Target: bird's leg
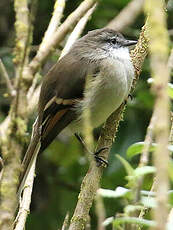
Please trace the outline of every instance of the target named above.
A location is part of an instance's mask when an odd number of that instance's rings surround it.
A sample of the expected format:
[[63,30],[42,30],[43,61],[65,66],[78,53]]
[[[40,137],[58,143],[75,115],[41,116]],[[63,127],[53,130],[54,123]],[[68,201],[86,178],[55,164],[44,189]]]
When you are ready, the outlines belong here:
[[87,148],[86,144],[79,134],[75,133],[75,136],[82,145],[86,151],[90,153],[91,155],[92,152]]
[[[100,156],[99,155],[102,151],[109,148],[110,147],[103,147],[101,148],[95,152],[94,151],[94,156],[98,167],[103,166],[103,167],[107,167],[108,166],[108,162],[105,160]],[[79,134],[75,133],[76,138],[77,138],[84,148],[88,153],[93,154],[93,152],[92,152],[87,148],[86,144]]]
[[97,166],[101,167],[99,166],[107,167],[108,165],[108,161],[104,160],[100,155],[99,157],[99,153],[100,153],[105,150],[110,148],[108,147],[103,147],[101,148],[94,153],[94,156],[96,160]]

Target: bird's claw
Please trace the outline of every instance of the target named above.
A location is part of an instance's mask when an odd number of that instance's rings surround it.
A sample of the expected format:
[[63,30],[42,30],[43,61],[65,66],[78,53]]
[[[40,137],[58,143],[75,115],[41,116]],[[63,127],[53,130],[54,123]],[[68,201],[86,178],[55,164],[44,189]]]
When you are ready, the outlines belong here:
[[94,153],[94,155],[96,162],[97,166],[100,167],[101,166],[105,168],[108,166],[108,161],[104,160],[103,157],[99,156],[98,156],[100,152],[101,152],[106,149],[109,149],[109,147],[103,147],[101,148]]

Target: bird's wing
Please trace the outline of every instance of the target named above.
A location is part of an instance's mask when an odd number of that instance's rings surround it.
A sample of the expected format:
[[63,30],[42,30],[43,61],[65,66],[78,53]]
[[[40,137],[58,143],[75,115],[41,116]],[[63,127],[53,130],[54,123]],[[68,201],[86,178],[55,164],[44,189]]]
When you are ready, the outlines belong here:
[[[40,151],[43,151],[61,131],[63,129],[71,122],[76,118],[75,110],[73,109],[76,103],[83,98],[83,93],[85,85],[85,81],[87,73],[85,66],[79,66],[76,60],[70,58],[68,54],[67,56],[60,60],[51,70],[47,75],[44,80],[42,86],[40,97],[39,114],[38,122],[39,122],[41,138],[41,147]],[[65,66],[65,69],[62,67]],[[49,87],[46,86],[49,84]],[[41,99],[44,98],[44,100]]]
[[40,131],[41,139],[40,138],[41,144],[40,152],[41,151],[42,152],[64,128],[76,118],[76,115],[74,110],[73,109],[74,106],[76,102],[77,101],[81,99],[67,99],[57,98],[55,95],[52,99],[51,104],[45,110],[43,114],[42,123]]

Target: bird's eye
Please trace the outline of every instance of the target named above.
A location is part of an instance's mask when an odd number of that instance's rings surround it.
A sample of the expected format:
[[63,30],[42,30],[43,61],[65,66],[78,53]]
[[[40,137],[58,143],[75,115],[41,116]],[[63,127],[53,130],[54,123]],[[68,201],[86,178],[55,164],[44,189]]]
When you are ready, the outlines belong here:
[[116,38],[114,38],[109,41],[113,44],[116,44],[117,41]]

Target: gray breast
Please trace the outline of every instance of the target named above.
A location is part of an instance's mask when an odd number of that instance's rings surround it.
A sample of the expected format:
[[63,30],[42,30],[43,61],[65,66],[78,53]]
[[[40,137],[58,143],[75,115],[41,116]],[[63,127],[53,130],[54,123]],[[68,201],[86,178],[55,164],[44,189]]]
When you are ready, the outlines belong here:
[[91,124],[93,128],[97,127],[103,123],[108,118],[110,114],[118,108],[126,98],[128,96],[129,92],[132,82],[134,74],[134,69],[129,57],[125,59],[118,58],[114,58],[110,57],[105,59],[102,62],[100,66],[100,71],[97,76],[95,76],[89,83],[89,88],[85,91],[84,95],[84,99],[78,104],[76,108],[80,117],[77,121],[73,122],[70,126],[74,131],[80,131],[82,124],[82,115],[81,111],[85,111],[89,108],[90,110]]

